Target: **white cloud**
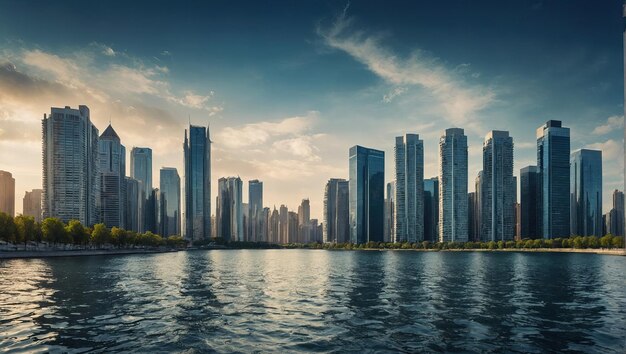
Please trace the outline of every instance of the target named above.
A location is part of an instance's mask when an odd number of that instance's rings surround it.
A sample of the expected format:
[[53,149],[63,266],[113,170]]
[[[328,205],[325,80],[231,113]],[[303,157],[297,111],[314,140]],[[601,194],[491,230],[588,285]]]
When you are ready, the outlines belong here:
[[392,102],[393,99],[398,96],[401,95],[407,91],[408,90],[404,87],[397,87],[388,93],[383,96],[383,101],[384,103],[388,103]]
[[603,135],[615,130],[620,129],[624,127],[624,116],[619,116],[615,115],[608,118],[607,119],[606,123],[598,126],[592,131],[592,134],[597,135]]

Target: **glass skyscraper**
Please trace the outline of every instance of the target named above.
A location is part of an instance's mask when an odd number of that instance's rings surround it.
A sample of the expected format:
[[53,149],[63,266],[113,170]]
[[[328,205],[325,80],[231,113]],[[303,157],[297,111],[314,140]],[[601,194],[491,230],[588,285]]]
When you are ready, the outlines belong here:
[[423,192],[424,156],[423,141],[419,139],[419,135],[415,134],[407,134],[404,136],[396,137],[394,150],[395,156],[395,180],[396,184],[395,193],[395,242],[415,242],[424,240],[424,207]]
[[141,183],[134,179],[130,177],[125,177],[125,188],[126,193],[125,198],[125,224],[124,228],[129,231],[139,232],[140,226],[139,209],[142,203]]
[[[184,218],[183,216],[184,225],[183,229],[185,238],[190,241],[194,241],[207,239],[211,237],[211,147],[210,132],[208,128],[190,125],[189,131],[185,130],[184,149],[184,162],[185,166],[184,185]],[[186,134],[189,133],[189,140]]]
[[15,215],[15,180],[10,172],[0,170],[0,212],[7,214],[12,217],[16,216]]
[[468,241],[468,190],[467,186],[468,182],[468,151],[467,138],[462,128],[448,128],[440,139],[439,146],[440,159],[439,168],[439,240],[443,242],[464,242]]
[[145,232],[148,228],[147,226],[149,217],[146,209],[148,208],[147,203],[152,193],[152,151],[150,148],[138,147],[133,147],[130,154],[131,162],[131,169],[130,171],[131,177],[140,182],[140,188],[139,192],[140,196],[140,203],[138,211],[139,221],[139,232]]
[[571,214],[570,218],[572,235],[585,236],[603,236],[602,205],[602,152],[597,150],[582,149],[572,153],[570,170],[571,174],[570,180],[571,192]]
[[164,238],[173,235],[181,235],[181,214],[180,210],[181,200],[181,180],[176,168],[166,167],[162,167],[160,171],[160,233]]
[[540,217],[539,213],[541,200],[540,199],[540,175],[537,166],[528,166],[520,169],[520,235],[522,239],[527,238],[535,239],[540,238],[542,234],[540,222],[539,223]]
[[395,215],[395,181],[393,181],[386,184],[386,196],[384,208],[384,242],[393,242],[395,231],[394,225]]
[[481,191],[481,240],[485,242],[494,241],[508,241],[514,239],[515,229],[515,219],[516,187],[515,180],[513,176],[513,140],[507,131],[490,131],[485,138],[483,146],[483,167],[481,180],[482,184]]
[[267,241],[263,226],[262,218],[263,216],[263,182],[258,180],[250,180],[248,183],[248,195],[249,199],[248,206],[249,224],[248,229],[249,241],[259,242],[262,241]]
[[243,185],[242,180],[238,177],[223,177],[218,180],[218,203],[216,209],[216,219],[218,236],[228,241],[244,241],[243,209],[242,200],[242,189]]
[[100,190],[100,221],[108,227],[125,227],[125,208],[126,186],[125,176],[126,170],[126,152],[125,148],[121,143],[120,138],[110,124],[99,137],[99,165],[100,181],[101,185]]
[[325,187],[324,202],[323,235],[323,239],[325,243],[344,243],[349,242],[350,238],[349,225],[349,182],[344,179],[339,179],[333,178],[328,181]]
[[569,128],[562,127],[561,121],[550,120],[537,130],[537,165],[540,175],[540,214],[541,236],[545,239],[570,236],[570,132]]
[[384,151],[372,149],[356,145],[349,149],[349,181],[350,237],[351,243],[362,244],[372,241],[379,242],[383,241],[384,231],[384,192],[385,188],[384,177]]
[[439,238],[438,236],[439,226],[439,182],[438,177],[433,177],[428,179],[424,179],[424,240],[432,242],[438,242]]
[[98,129],[91,123],[89,110],[87,106],[82,105],[77,109],[73,109],[68,106],[64,108],[51,108],[51,115],[42,119],[43,147],[43,195],[42,210],[44,218],[56,217],[67,223],[73,219],[78,220],[84,225],[89,226],[93,225],[99,221],[100,215],[98,208],[100,194],[100,188],[98,168]]

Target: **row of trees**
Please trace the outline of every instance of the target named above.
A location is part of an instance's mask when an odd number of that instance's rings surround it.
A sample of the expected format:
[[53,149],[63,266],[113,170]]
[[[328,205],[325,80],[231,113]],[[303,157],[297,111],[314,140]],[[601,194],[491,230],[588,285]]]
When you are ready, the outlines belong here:
[[105,244],[110,244],[117,247],[144,246],[153,247],[163,246],[176,247],[186,247],[186,241],[180,236],[171,236],[164,238],[149,231],[145,233],[139,233],[116,227],[110,229],[103,224],[96,224],[92,228],[83,226],[78,220],[71,220],[66,224],[57,218],[46,218],[41,223],[35,222],[34,217],[21,215],[14,218],[7,214],[0,212],[0,240],[16,244],[34,242],[46,242],[54,244],[65,244],[101,246]]
[[284,245],[285,248],[337,249],[423,249],[427,250],[482,249],[490,250],[503,249],[529,249],[550,248],[554,249],[563,248],[586,249],[618,249],[624,247],[624,238],[620,236],[614,236],[609,234],[602,237],[590,236],[572,236],[568,238],[542,239],[527,239],[515,241],[465,242],[434,242],[427,241],[412,243],[407,242],[401,243],[369,242],[365,244],[340,243],[334,244],[321,244],[317,243],[301,244],[295,243]]

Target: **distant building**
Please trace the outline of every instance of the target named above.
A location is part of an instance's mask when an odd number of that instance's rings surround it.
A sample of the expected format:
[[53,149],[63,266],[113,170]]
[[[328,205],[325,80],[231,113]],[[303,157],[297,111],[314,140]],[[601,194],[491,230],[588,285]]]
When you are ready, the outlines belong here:
[[275,244],[281,243],[280,240],[280,219],[278,211],[275,206],[269,217],[268,228],[268,242]]
[[139,232],[141,222],[139,211],[140,206],[142,203],[142,183],[130,177],[125,177],[125,191],[126,195],[124,200],[125,204],[125,215],[124,222],[125,220],[124,228],[129,231]]
[[467,138],[464,133],[464,130],[459,128],[451,128],[446,130],[444,135],[440,138],[439,149],[440,156],[439,175],[439,240],[447,242],[464,242],[468,241],[468,199],[467,193],[468,175],[468,151]]
[[439,187],[439,181],[438,177],[433,177],[428,179],[424,179],[424,241],[437,242],[439,241]]
[[125,148],[121,143],[120,138],[110,124],[99,137],[99,163],[100,185],[100,199],[99,203],[100,215],[100,221],[108,227],[124,227],[125,223],[125,208],[126,186],[125,178],[126,168],[126,152]]
[[181,235],[181,213],[180,209],[181,201],[181,180],[176,168],[166,167],[160,168],[160,183],[159,187],[160,195],[160,234],[164,237],[175,235]]
[[324,243],[344,243],[349,242],[350,238],[349,219],[349,182],[343,179],[339,179],[333,178],[328,181],[325,188],[324,201],[323,236]]
[[394,202],[395,194],[395,180],[386,184],[386,195],[384,207],[384,242],[393,242],[395,233],[395,200]]
[[160,192],[158,188],[153,188],[148,197],[146,201],[144,218],[145,224],[145,232],[149,231],[156,234],[160,233],[160,209],[161,203],[160,196]]
[[424,215],[423,194],[424,154],[423,141],[419,139],[419,135],[415,134],[407,134],[404,136],[396,137],[395,142],[395,188],[395,228],[395,242],[417,242],[424,240]]
[[279,224],[278,243],[285,244],[289,242],[289,212],[287,206],[281,205],[279,209],[279,220],[278,218]]
[[23,200],[23,215],[35,217],[34,218],[36,222],[42,222],[42,210],[41,206],[43,189],[33,189],[31,192],[26,191]]
[[305,243],[310,242],[312,232],[310,222],[310,199],[303,199],[298,209],[297,216],[298,214],[298,242]]
[[287,239],[288,237],[287,243],[296,243],[300,242],[298,235],[299,225],[298,219],[298,215],[296,212],[290,211],[288,213],[288,234]]
[[540,189],[541,181],[539,171],[537,166],[526,166],[520,170],[520,236],[522,239],[529,238],[534,239],[542,237],[542,232],[539,212],[541,208]]
[[[184,159],[185,171],[184,175],[183,232],[185,239],[192,241],[209,239],[211,234],[211,147],[210,132],[208,128],[190,125],[188,131],[186,129],[183,148],[184,152]],[[215,216],[219,222],[220,215]],[[186,137],[189,132],[189,139]]]
[[613,207],[608,214],[609,214],[609,218],[607,221],[607,233],[617,236],[624,236],[624,231],[625,226],[624,219],[624,193],[618,190],[614,190],[612,197],[613,203]]
[[571,153],[570,170],[571,175],[570,180],[571,193],[570,204],[571,209],[570,220],[570,230],[572,235],[587,236],[603,236],[602,208],[602,152],[597,150],[582,149]]
[[42,208],[43,218],[56,217],[67,223],[73,219],[80,221],[83,225],[90,226],[96,224],[100,218],[98,207],[100,196],[100,187],[98,169],[98,129],[92,124],[88,107],[82,105],[77,109],[73,109],[68,106],[61,108],[52,107],[50,117],[45,115],[42,121],[43,149],[43,195]]
[[476,204],[476,192],[469,192],[468,195],[468,241],[477,241],[480,234],[476,234],[476,229],[473,227],[476,222],[476,214],[475,216],[476,210],[475,206]]
[[216,217],[218,236],[228,241],[244,241],[243,213],[242,196],[242,180],[238,177],[223,177],[218,180],[218,201]]
[[349,151],[349,196],[350,218],[350,241],[358,245],[372,241],[379,242],[383,241],[384,209],[384,152],[360,146],[353,146]]
[[140,182],[141,189],[139,191],[140,197],[140,201],[138,213],[139,217],[139,232],[143,232],[148,231],[148,220],[150,217],[146,209],[148,200],[151,196],[152,190],[152,151],[150,148],[140,147],[133,147],[130,154],[131,162],[131,166],[130,171],[131,177]]
[[541,236],[546,239],[570,236],[570,132],[569,128],[562,127],[561,121],[551,120],[537,130],[537,165],[540,176],[540,214]]
[[15,180],[10,172],[0,170],[0,212],[7,214],[14,218],[15,215]]
[[515,240],[521,240],[521,204],[516,202],[515,207],[515,232],[514,237],[515,235]]
[[468,229],[472,229],[470,233],[474,238],[468,239],[475,242],[480,242],[482,238],[481,237],[481,231],[482,201],[482,181],[483,171],[479,171],[476,177],[474,182],[475,188],[475,193],[473,201],[475,203],[472,205],[468,205],[468,209],[471,208],[472,210],[472,223],[468,225]]
[[515,227],[515,219],[516,187],[513,172],[513,140],[507,131],[491,131],[486,135],[483,147],[483,161],[481,199],[481,238],[483,242],[496,241],[509,241],[514,239]]
[[249,231],[250,241],[256,241],[254,242],[265,241],[266,238],[263,225],[266,224],[262,222],[263,218],[263,182],[256,180],[250,180],[248,183],[248,195],[249,199],[248,206],[249,210],[248,212],[250,220],[249,223]]

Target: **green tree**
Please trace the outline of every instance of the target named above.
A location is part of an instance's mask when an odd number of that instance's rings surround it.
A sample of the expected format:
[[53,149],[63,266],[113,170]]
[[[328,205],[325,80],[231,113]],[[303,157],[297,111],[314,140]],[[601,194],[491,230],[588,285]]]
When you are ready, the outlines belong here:
[[81,223],[80,221],[76,220],[70,220],[66,228],[66,232],[70,235],[72,239],[75,244],[83,245],[89,242],[89,235],[87,231]]
[[613,236],[612,239],[611,243],[613,248],[623,248],[624,246],[624,237],[622,236]]
[[65,236],[66,232],[65,227],[63,223],[60,219],[56,218],[47,218],[43,220],[41,227],[42,233],[42,239],[47,242],[56,244],[65,240]]
[[91,234],[91,242],[96,245],[102,245],[110,241],[110,231],[106,226],[105,224],[101,223],[98,224],[94,225],[93,230]]
[[123,229],[117,227],[113,227],[112,229],[111,227],[111,243],[116,246],[120,246],[126,242],[126,231]]
[[604,235],[606,236],[601,237],[599,241],[600,247],[605,248],[611,248],[612,235],[610,234]]
[[31,241],[36,240],[37,236],[37,224],[32,216],[18,215],[14,220],[17,232],[17,242],[22,242],[25,244]]
[[16,242],[17,234],[17,229],[13,218],[9,215],[5,213],[0,212],[0,239],[12,243]]

